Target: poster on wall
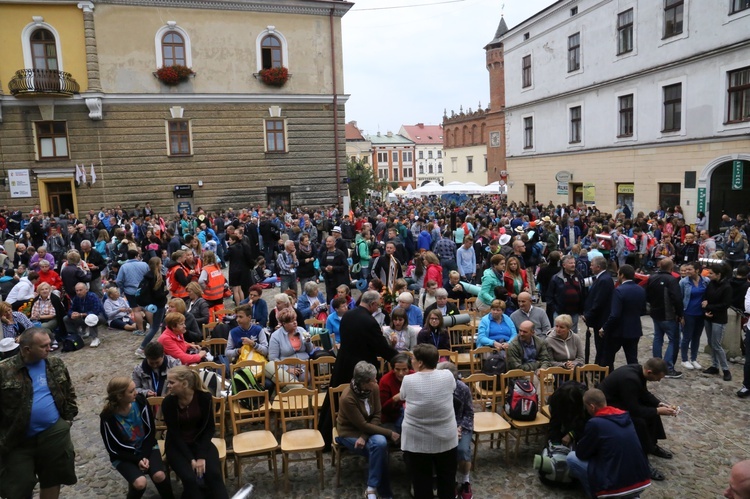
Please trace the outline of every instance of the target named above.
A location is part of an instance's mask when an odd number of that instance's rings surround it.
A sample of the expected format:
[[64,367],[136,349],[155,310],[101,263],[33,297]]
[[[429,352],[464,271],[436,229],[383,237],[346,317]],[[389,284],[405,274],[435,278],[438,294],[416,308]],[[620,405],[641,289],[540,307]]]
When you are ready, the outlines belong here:
[[32,197],[31,185],[29,171],[28,169],[16,169],[14,170],[8,170],[10,193],[11,198],[17,198]]
[[569,191],[569,187],[568,183],[562,182],[558,182],[557,189],[557,194],[562,196],[566,196],[567,198]]
[[584,204],[591,205],[595,205],[595,184],[591,183],[583,183],[583,200]]

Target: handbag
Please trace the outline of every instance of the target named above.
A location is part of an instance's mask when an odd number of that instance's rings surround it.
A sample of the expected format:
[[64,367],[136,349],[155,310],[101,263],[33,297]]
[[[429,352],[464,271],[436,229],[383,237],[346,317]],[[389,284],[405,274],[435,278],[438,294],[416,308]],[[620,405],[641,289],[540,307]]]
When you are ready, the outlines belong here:
[[504,350],[493,350],[484,354],[483,353],[482,367],[481,369],[484,374],[499,376],[507,371],[506,358],[506,354]]
[[267,361],[266,357],[249,345],[243,345],[241,349],[239,354],[238,361],[245,361],[249,360],[262,363],[264,366],[253,366],[252,371],[254,376],[260,376],[262,372]]

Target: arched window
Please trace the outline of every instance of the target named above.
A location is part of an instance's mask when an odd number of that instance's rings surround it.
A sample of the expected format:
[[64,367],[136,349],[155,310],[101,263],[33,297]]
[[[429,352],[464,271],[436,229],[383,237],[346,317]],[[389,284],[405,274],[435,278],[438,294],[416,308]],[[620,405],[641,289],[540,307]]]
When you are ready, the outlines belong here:
[[446,131],[445,140],[445,147],[451,147],[452,143],[451,145],[452,134],[450,130],[448,130]]
[[176,65],[187,66],[185,42],[182,36],[178,33],[173,31],[168,31],[162,38],[161,46],[162,52],[163,66],[171,66]]
[[274,68],[283,66],[282,49],[282,44],[277,36],[269,34],[264,37],[261,42],[261,47],[262,69]]
[[471,141],[472,145],[476,145],[479,139],[478,134],[477,126],[475,123],[472,127],[471,132]]
[[54,35],[48,29],[37,29],[32,34],[30,38],[31,51],[32,57],[33,69],[46,70],[59,70],[57,55],[56,42]]

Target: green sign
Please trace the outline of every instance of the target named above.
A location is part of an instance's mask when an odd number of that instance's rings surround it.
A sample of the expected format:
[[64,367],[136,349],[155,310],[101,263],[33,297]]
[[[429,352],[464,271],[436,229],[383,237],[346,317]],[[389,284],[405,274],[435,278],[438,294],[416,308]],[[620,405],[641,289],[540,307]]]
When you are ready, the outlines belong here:
[[704,187],[700,187],[702,188],[698,188],[697,211],[705,213],[706,209],[706,188]]
[[732,190],[743,190],[743,161],[737,160],[739,161],[733,161],[732,176]]

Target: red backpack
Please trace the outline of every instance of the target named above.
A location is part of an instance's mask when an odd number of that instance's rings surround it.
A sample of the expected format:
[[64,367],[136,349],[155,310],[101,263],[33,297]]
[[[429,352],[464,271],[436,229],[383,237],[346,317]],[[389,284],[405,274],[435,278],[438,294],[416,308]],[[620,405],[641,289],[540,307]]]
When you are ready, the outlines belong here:
[[512,419],[520,421],[532,421],[536,419],[538,408],[538,397],[537,392],[533,384],[527,379],[517,379],[510,384],[506,397],[505,412]]

